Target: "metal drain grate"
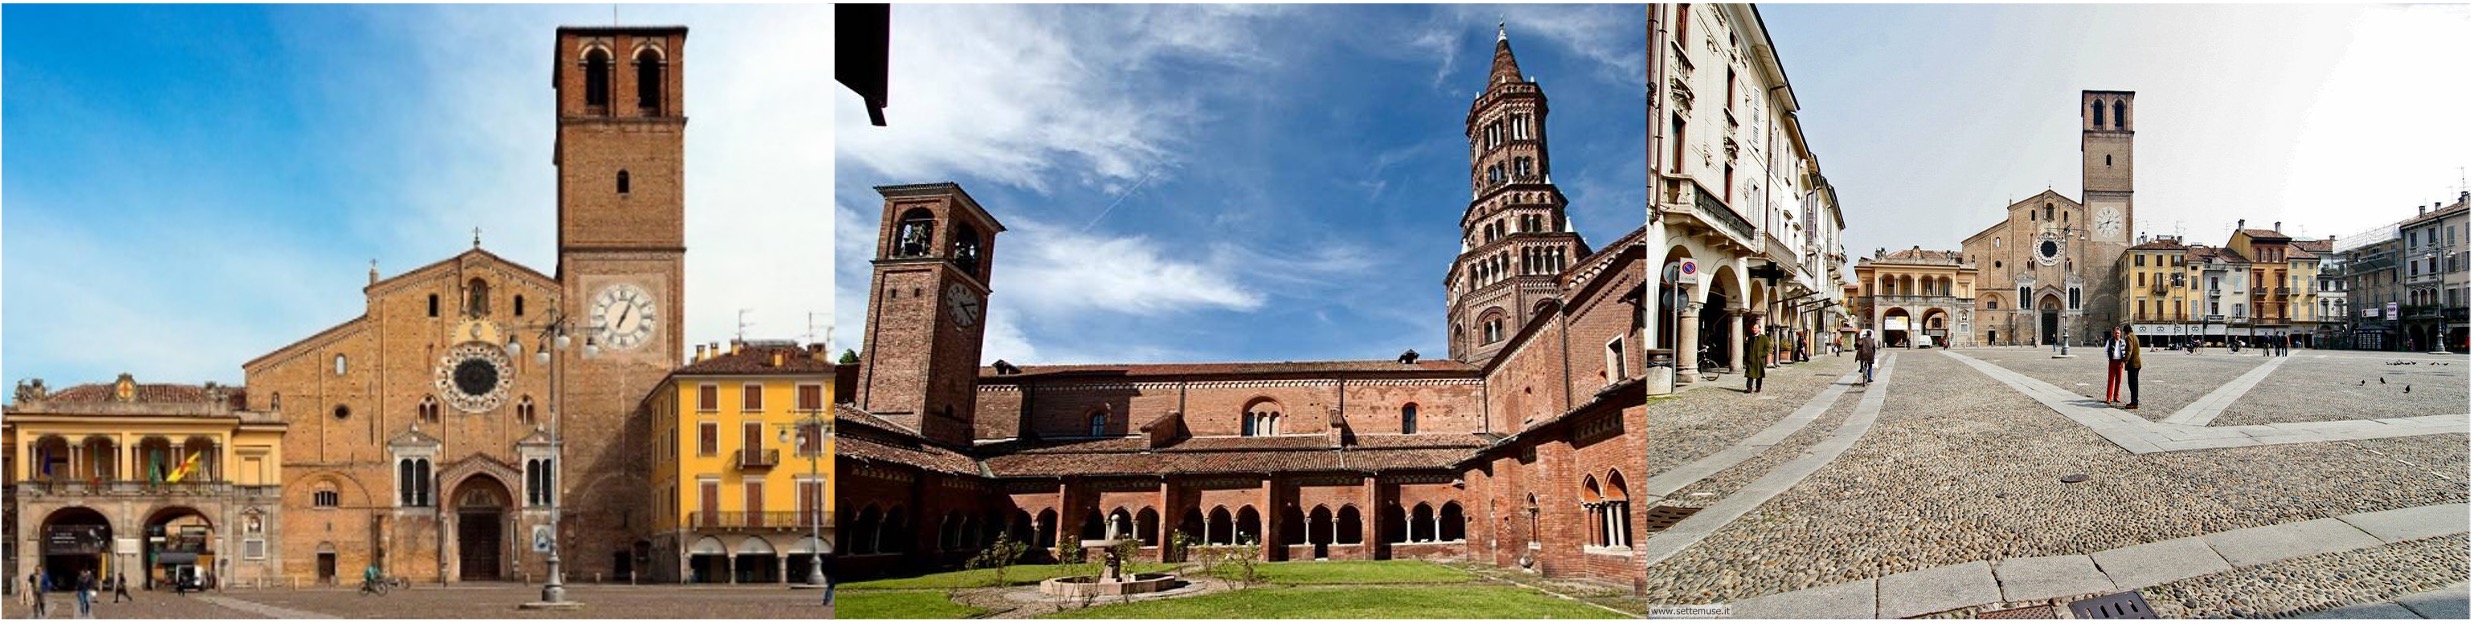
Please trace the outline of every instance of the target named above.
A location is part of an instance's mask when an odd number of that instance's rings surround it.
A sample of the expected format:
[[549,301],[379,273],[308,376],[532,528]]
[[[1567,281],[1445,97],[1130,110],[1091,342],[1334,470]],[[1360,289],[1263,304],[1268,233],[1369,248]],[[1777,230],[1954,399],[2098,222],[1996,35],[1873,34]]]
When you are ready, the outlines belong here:
[[2144,598],[2135,591],[2109,595],[2070,603],[2069,607],[2074,617],[2084,619],[2151,619],[2159,618]]
[[2048,604],[1982,612],[1975,617],[1981,619],[2062,619],[2055,606]]
[[1656,506],[1647,512],[1647,520],[1646,531],[1653,533],[1663,531],[1672,526],[1704,508],[1692,508],[1668,506]]

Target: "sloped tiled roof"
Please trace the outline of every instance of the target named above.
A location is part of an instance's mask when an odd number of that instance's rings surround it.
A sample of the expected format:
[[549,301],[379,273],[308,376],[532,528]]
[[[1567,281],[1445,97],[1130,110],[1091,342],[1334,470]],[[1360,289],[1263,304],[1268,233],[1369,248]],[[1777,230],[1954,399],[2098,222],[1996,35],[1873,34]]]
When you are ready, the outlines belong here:
[[[733,352],[725,352],[676,369],[673,375],[740,375],[763,374],[823,374],[832,372],[833,366],[824,355],[799,346],[752,345]],[[775,365],[775,355],[781,355],[780,366]]]
[[1239,375],[1359,374],[1364,373],[1454,375],[1474,376],[1481,372],[1476,365],[1451,360],[1422,359],[1410,364],[1394,360],[1147,364],[1068,365],[1056,366],[1019,366],[1020,374],[999,375],[994,368],[981,368],[981,383],[1001,383],[1017,377],[1060,377],[1083,376],[1112,377],[1161,377]]
[[2187,247],[2178,240],[2172,239],[2158,239],[2132,246],[2132,250],[2183,250]]

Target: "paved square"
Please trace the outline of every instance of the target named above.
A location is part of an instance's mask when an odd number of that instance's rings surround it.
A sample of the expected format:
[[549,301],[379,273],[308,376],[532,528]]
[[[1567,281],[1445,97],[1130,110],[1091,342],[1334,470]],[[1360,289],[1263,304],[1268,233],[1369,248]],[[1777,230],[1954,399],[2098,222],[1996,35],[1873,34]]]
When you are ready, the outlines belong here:
[[[585,605],[577,611],[519,611],[518,604],[539,599],[540,587],[517,584],[460,584],[443,587],[432,584],[397,590],[385,596],[364,595],[350,588],[238,590],[182,595],[136,592],[137,603],[97,604],[96,616],[109,619],[219,618],[224,619],[314,618],[378,619],[545,618],[572,619],[826,619],[834,615],[822,604],[822,590],[795,590],[774,586],[660,585],[570,585],[569,598]],[[53,618],[64,618],[74,610],[74,595],[50,594]],[[26,618],[31,611],[13,599],[4,615],[9,618]]]
[[[1709,477],[1678,496],[1719,511],[1742,510],[1695,539],[1650,536],[1650,546],[1682,545],[1650,560],[1648,597],[1653,604],[1745,603],[1739,615],[1784,616],[1842,606],[1872,583],[1882,615],[1930,613],[2000,601],[2026,602],[2188,583],[2185,616],[2290,614],[2389,599],[2466,580],[2465,558],[2445,556],[2449,541],[2463,543],[2468,496],[2467,361],[2462,357],[2297,350],[2269,370],[2259,355],[2144,354],[2143,407],[2129,412],[2100,402],[2104,362],[2091,358],[2053,359],[2045,348],[1987,348],[1957,350],[1890,350],[1898,365],[1872,387],[1885,391],[1875,407],[1859,400],[1867,385],[1841,390],[1818,415],[1753,456],[1711,459],[1760,433],[1773,438],[1799,409],[1812,407],[1852,365],[1837,359],[1774,368],[1765,395],[1702,388],[1651,405],[1654,431],[1671,409],[1704,408],[1726,413],[1720,435],[1660,450],[1654,469],[1690,468]],[[2350,371],[2389,372],[2391,360],[2427,362],[2413,392],[2351,400],[2302,386]],[[1776,494],[1745,488],[1753,479],[1831,452],[1835,434],[1858,433],[1845,451]],[[2332,577],[2309,590],[2268,572],[2305,559],[2385,573],[2377,578]],[[1985,584],[1927,590],[1917,577],[1955,577],[1982,569]],[[2228,419],[2250,406],[2292,408],[2293,419]],[[2238,587],[2249,594],[2237,607],[2211,589]],[[2249,373],[2259,375],[2249,388],[2226,388]],[[2066,393],[2032,397],[2023,385]],[[2214,393],[2217,404],[2185,411]],[[2166,422],[2180,411],[2191,423]]]

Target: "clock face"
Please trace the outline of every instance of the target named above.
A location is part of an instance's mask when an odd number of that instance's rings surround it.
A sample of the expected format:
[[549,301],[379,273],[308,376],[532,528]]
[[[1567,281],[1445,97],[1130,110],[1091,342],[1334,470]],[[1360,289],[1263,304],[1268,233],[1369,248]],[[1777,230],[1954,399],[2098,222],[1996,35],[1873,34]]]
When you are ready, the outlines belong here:
[[2036,252],[2040,262],[2045,265],[2052,265],[2059,260],[2061,250],[2059,241],[2052,239],[2044,239],[2037,244]]
[[506,399],[512,386],[508,359],[502,348],[490,343],[472,342],[456,346],[442,358],[436,371],[435,384],[440,396],[452,407],[468,413],[481,413],[495,409]]
[[2103,206],[2096,211],[2094,228],[2096,232],[2105,237],[2112,238],[2120,235],[2123,227],[2123,217],[2120,209],[2112,206]]
[[981,303],[977,295],[968,288],[959,284],[952,284],[946,289],[947,313],[957,326],[968,328],[976,324],[983,312]]
[[632,284],[620,283],[603,288],[593,299],[590,312],[591,323],[596,329],[595,341],[605,349],[624,350],[639,347],[652,337],[657,329],[658,311],[652,297],[643,289]]

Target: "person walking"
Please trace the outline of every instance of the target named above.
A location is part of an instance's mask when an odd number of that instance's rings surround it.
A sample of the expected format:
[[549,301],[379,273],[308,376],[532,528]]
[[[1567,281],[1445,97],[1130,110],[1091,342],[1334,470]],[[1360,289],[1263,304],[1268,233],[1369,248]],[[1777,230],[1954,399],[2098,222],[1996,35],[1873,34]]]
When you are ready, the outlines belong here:
[[822,556],[824,563],[822,568],[826,576],[826,582],[823,605],[830,608],[834,605],[834,596],[838,577],[835,570],[836,554],[829,553]]
[[2125,323],[2119,331],[2127,347],[2127,357],[2123,365],[2124,378],[2129,390],[2128,403],[2123,407],[2127,410],[2135,410],[2139,408],[2139,389],[2138,378],[2143,362],[2136,333],[2132,332],[2130,323]]
[[32,596],[33,605],[32,616],[36,618],[48,618],[48,607],[45,594],[48,590],[48,577],[43,567],[38,565],[28,579],[28,589]]
[[1865,384],[1873,383],[1874,361],[1878,347],[1872,336],[1872,331],[1864,330],[1855,342],[1854,352]]
[[91,570],[82,570],[76,582],[76,590],[78,605],[77,616],[81,618],[92,618],[92,600],[97,583],[95,573]]
[[1746,394],[1759,393],[1766,373],[1766,361],[1773,351],[1772,340],[1768,334],[1756,334],[1750,341],[1746,371]]
[[128,584],[125,572],[116,574],[113,584],[115,595],[113,603],[118,604],[122,599],[127,599],[133,602],[134,598],[130,594],[128,590]]
[[2115,405],[2120,399],[2119,392],[2123,367],[2125,363],[2125,344],[2122,330],[2117,328],[2107,337],[2103,346],[2103,351],[2107,364],[2107,380],[2104,400],[2107,405]]

